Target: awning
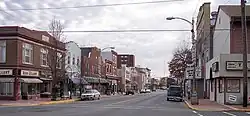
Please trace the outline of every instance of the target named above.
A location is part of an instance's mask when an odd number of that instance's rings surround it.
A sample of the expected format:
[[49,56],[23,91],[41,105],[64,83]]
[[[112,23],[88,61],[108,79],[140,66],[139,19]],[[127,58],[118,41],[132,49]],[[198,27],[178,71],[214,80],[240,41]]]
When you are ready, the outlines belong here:
[[11,83],[15,82],[15,78],[0,78],[0,82],[4,82]]
[[80,84],[80,83],[84,84],[88,84],[88,82],[83,78],[79,79],[81,78],[70,78],[74,84]]
[[52,79],[50,78],[46,78],[40,77],[40,80],[45,81],[52,81]]
[[106,79],[93,77],[84,77],[88,83],[108,83],[110,82]]
[[43,83],[43,81],[39,80],[41,79],[33,78],[20,78],[20,82],[27,83]]

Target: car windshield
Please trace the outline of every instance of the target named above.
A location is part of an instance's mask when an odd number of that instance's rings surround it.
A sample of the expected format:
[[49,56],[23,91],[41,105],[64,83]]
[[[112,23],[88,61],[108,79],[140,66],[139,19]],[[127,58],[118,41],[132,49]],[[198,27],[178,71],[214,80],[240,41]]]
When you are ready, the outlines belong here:
[[170,87],[170,89],[168,90],[173,91],[181,91],[181,88],[179,87]]
[[83,93],[94,93],[94,90],[88,90]]

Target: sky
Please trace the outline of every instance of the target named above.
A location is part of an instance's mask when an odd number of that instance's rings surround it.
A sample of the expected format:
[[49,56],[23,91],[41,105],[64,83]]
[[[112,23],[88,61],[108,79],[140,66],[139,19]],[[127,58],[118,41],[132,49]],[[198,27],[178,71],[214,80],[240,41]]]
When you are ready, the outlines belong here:
[[[168,21],[164,18],[171,16],[178,16],[190,20],[194,17],[196,17],[200,6],[205,2],[211,2],[211,11],[216,11],[219,4],[240,4],[240,0],[55,0],[31,0],[0,0],[0,26],[12,25],[25,27],[31,29],[44,30],[48,30],[48,25],[53,18],[61,21],[66,29],[63,30],[74,31],[103,30],[120,30],[143,29],[151,29],[183,30],[187,30],[191,28],[189,24],[180,20],[174,20]],[[65,33],[67,41],[75,41],[81,46],[95,46],[100,48],[111,47],[115,47],[116,52],[121,53],[134,54],[136,59],[136,65],[138,65],[152,69],[153,76],[159,77],[169,75],[167,63],[171,60],[173,51],[181,42],[190,40],[191,34],[189,31],[185,32],[175,31],[169,31],[167,32],[157,32],[109,33]],[[10,10],[13,9],[29,9],[59,7],[65,7],[84,6],[95,5],[112,4],[138,2],[149,2],[152,1],[168,1],[170,2],[165,2],[150,4],[131,5],[121,6],[97,7],[90,7],[70,9],[36,10]]]

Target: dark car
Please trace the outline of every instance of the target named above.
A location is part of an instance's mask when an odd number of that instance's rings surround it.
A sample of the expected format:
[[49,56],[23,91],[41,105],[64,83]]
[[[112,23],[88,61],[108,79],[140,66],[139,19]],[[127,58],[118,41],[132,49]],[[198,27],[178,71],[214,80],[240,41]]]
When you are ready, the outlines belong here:
[[183,95],[181,86],[175,86],[173,85],[169,87],[167,94],[167,101],[173,100],[174,101],[183,101]]
[[133,95],[136,93],[132,90],[128,90],[126,93],[126,95],[131,95],[129,94]]

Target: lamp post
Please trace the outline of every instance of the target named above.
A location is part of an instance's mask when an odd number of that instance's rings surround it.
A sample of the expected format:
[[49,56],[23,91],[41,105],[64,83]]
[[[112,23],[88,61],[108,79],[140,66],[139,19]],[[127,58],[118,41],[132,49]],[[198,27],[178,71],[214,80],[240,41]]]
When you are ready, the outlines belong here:
[[192,95],[193,99],[191,99],[191,104],[195,105],[193,104],[196,104],[197,106],[198,102],[198,101],[196,89],[196,81],[195,77],[196,65],[197,64],[196,61],[197,63],[196,56],[197,55],[196,46],[195,36],[194,27],[194,18],[192,18],[192,21],[190,21],[184,18],[178,17],[167,17],[166,20],[172,20],[177,19],[182,20],[188,23],[192,26],[191,30],[192,36],[192,48],[194,49],[193,52],[192,58],[193,62],[193,78]]

